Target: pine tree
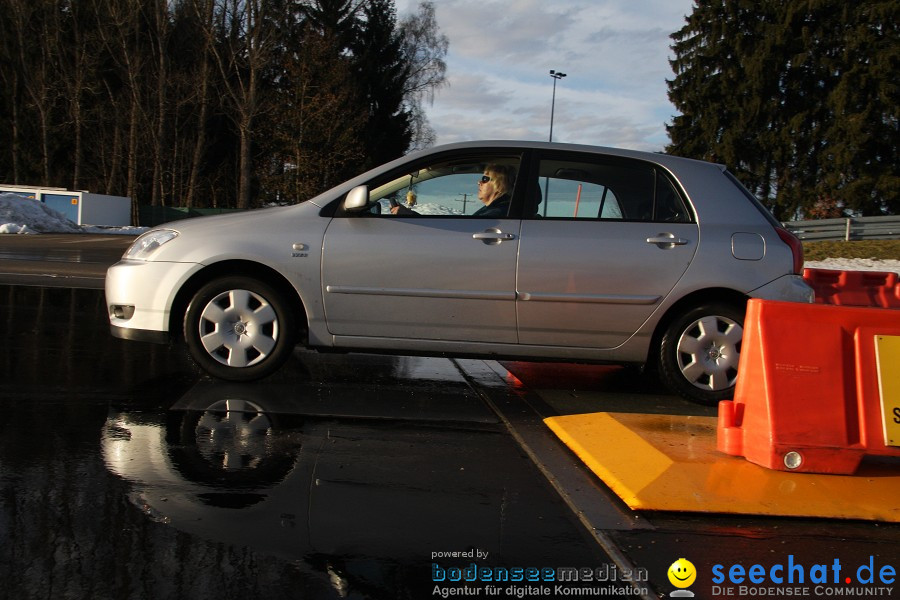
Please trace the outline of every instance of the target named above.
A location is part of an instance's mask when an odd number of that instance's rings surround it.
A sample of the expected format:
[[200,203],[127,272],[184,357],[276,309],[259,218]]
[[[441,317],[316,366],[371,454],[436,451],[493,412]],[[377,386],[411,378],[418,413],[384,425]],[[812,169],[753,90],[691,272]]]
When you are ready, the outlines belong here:
[[362,22],[358,23],[358,32],[349,46],[353,55],[352,66],[359,96],[367,115],[365,124],[361,131],[364,156],[363,168],[367,169],[401,156],[409,147],[412,136],[410,115],[404,105],[405,85],[409,72],[409,66],[404,59],[401,38],[397,29],[392,0],[368,0],[364,8]]
[[830,111],[836,116],[829,124],[826,133],[828,144],[826,153],[831,165],[821,183],[822,193],[832,195],[837,202],[855,212],[865,214],[900,213],[900,173],[898,169],[898,144],[900,138],[900,84],[896,78],[900,68],[900,4],[895,0],[842,4],[838,11],[843,25],[843,39],[838,51],[836,68],[841,69],[835,85],[827,100]]
[[894,74],[900,61],[900,38],[897,34],[898,0],[886,0],[845,3],[834,0],[759,0],[699,0],[683,28],[672,35],[675,58],[671,62],[676,77],[668,82],[670,98],[680,112],[667,127],[671,141],[668,152],[724,163],[782,219],[795,218],[810,212],[872,214],[898,211],[897,195],[898,89]]

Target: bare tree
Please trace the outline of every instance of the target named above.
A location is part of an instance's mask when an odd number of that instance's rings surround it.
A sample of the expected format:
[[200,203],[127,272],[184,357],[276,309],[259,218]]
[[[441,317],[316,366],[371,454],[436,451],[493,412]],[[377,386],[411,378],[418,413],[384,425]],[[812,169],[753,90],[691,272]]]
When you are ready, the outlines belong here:
[[398,25],[392,0],[4,0],[0,23],[0,127],[7,142],[0,154],[2,178],[47,185],[67,185],[132,197],[134,223],[139,222],[138,204],[248,207],[259,198],[304,199],[366,167],[434,141],[422,106],[445,81],[447,39],[438,30],[433,4],[426,2]]
[[20,158],[20,141],[21,133],[20,98],[21,91],[18,49],[14,39],[11,20],[5,20],[0,23],[0,79],[3,104],[8,109],[7,124],[9,128],[10,151],[11,181],[8,174],[5,178],[8,183],[21,183]]
[[86,111],[85,98],[97,95],[95,78],[97,66],[96,59],[97,54],[92,33],[96,25],[95,18],[84,3],[77,0],[69,0],[61,4],[65,15],[62,28],[70,33],[66,51],[60,51],[61,69],[66,75],[62,80],[65,90],[65,96],[69,121],[67,130],[72,139],[71,165],[71,184],[73,189],[81,189],[84,158],[84,146]]
[[261,72],[267,63],[277,34],[274,28],[266,27],[266,9],[268,4],[263,0],[217,0],[217,27],[222,34],[217,45],[216,31],[209,29],[207,33],[214,63],[219,72],[232,119],[239,133],[238,184],[237,208],[249,208],[251,193],[252,161],[251,156],[255,119],[261,112],[263,103],[259,87]]
[[57,83],[60,79],[57,66],[54,62],[59,59],[56,53],[59,46],[55,38],[59,30],[53,26],[56,22],[56,8],[54,2],[29,0],[8,0],[9,8],[9,15],[12,19],[16,38],[18,67],[22,73],[28,73],[27,77],[22,77],[22,84],[30,103],[36,112],[40,143],[41,184],[47,186],[51,184],[50,170],[52,114],[58,95]]
[[152,159],[153,169],[151,187],[151,205],[157,205],[164,204],[164,178],[163,149],[166,140],[168,116],[167,103],[167,98],[169,86],[168,75],[168,56],[167,47],[169,32],[169,13],[167,0],[153,0],[148,8],[152,13],[147,20],[152,26],[151,44],[153,45],[156,70],[155,74],[156,80],[155,92],[156,102],[155,124],[152,147],[153,155]]
[[[206,144],[206,132],[210,101],[209,95],[211,72],[210,58],[213,45],[213,39],[211,35],[203,35],[196,77],[196,83],[194,87],[199,108],[197,116],[195,133],[188,180],[184,201],[185,205],[189,207],[194,206],[194,199],[198,189],[198,181],[204,152]],[[204,31],[213,32],[214,16],[214,0],[189,0],[200,24]]]
[[363,149],[359,137],[367,115],[355,96],[352,71],[348,60],[335,50],[334,32],[306,23],[298,34],[302,42],[283,57],[280,72],[282,83],[279,92],[279,104],[274,110],[275,122],[267,127],[267,140],[272,148],[273,162],[264,181],[266,191],[273,200],[296,202],[307,199],[334,185],[347,176],[347,170],[357,168],[363,157]]
[[127,142],[126,161],[126,195],[132,198],[132,218],[135,223],[139,222],[138,205],[138,182],[137,171],[139,148],[139,128],[143,119],[143,110],[141,102],[141,75],[146,56],[141,52],[141,40],[139,23],[141,8],[141,0],[93,0],[95,11],[105,11],[106,16],[105,25],[98,28],[99,35],[111,58],[118,68],[120,76],[125,84],[128,100]]
[[434,134],[425,117],[423,103],[426,99],[432,103],[436,91],[446,84],[446,64],[444,60],[449,46],[449,41],[437,25],[434,2],[424,1],[419,4],[418,12],[408,16],[401,21],[400,26],[404,49],[409,66],[409,73],[404,92],[413,122],[413,148],[424,148],[434,143]]

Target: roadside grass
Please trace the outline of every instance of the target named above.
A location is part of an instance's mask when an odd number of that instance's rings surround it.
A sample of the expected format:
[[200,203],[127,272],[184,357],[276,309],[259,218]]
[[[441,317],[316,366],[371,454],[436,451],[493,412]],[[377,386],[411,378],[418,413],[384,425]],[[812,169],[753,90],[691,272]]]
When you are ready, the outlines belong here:
[[824,260],[833,258],[885,259],[900,260],[900,240],[862,240],[860,241],[821,241],[803,242],[805,260],[811,261]]

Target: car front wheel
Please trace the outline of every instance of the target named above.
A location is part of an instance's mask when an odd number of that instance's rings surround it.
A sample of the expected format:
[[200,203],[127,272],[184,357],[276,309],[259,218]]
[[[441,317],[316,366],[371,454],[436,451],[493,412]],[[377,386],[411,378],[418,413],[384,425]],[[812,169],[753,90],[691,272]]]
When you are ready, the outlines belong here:
[[720,400],[733,398],[739,363],[745,311],[744,307],[726,303],[716,302],[699,306],[682,314],[674,319],[663,334],[659,348],[659,371],[663,382],[669,389],[690,400],[704,405],[716,405]]
[[233,381],[249,381],[267,376],[279,368],[291,354],[294,344],[294,318],[289,305],[282,294],[266,283],[251,278],[234,276],[213,281],[200,288],[191,300],[184,317],[184,335],[189,351],[200,367],[215,377]]

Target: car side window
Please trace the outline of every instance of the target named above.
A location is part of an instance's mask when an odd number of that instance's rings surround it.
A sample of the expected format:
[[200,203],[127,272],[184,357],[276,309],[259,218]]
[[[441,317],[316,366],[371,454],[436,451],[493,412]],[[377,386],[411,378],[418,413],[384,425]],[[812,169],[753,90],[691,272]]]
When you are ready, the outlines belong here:
[[683,223],[690,222],[691,218],[689,213],[683,200],[671,181],[661,173],[657,171],[656,183],[657,183],[655,199],[654,221]]
[[634,161],[579,161],[546,159],[539,162],[539,200],[536,213],[538,217],[551,218],[638,221],[653,221],[686,222],[690,220],[689,215],[680,196],[666,176],[651,164]]
[[445,160],[437,163],[419,167],[383,182],[373,182],[369,203],[373,205],[372,213],[387,217],[395,216],[390,210],[398,204],[402,209],[396,216],[472,216],[485,206],[479,198],[479,182],[483,177],[486,170],[498,166],[511,176],[507,184],[508,194],[505,200],[507,209],[513,191],[520,161],[519,157],[503,156],[482,157]]

